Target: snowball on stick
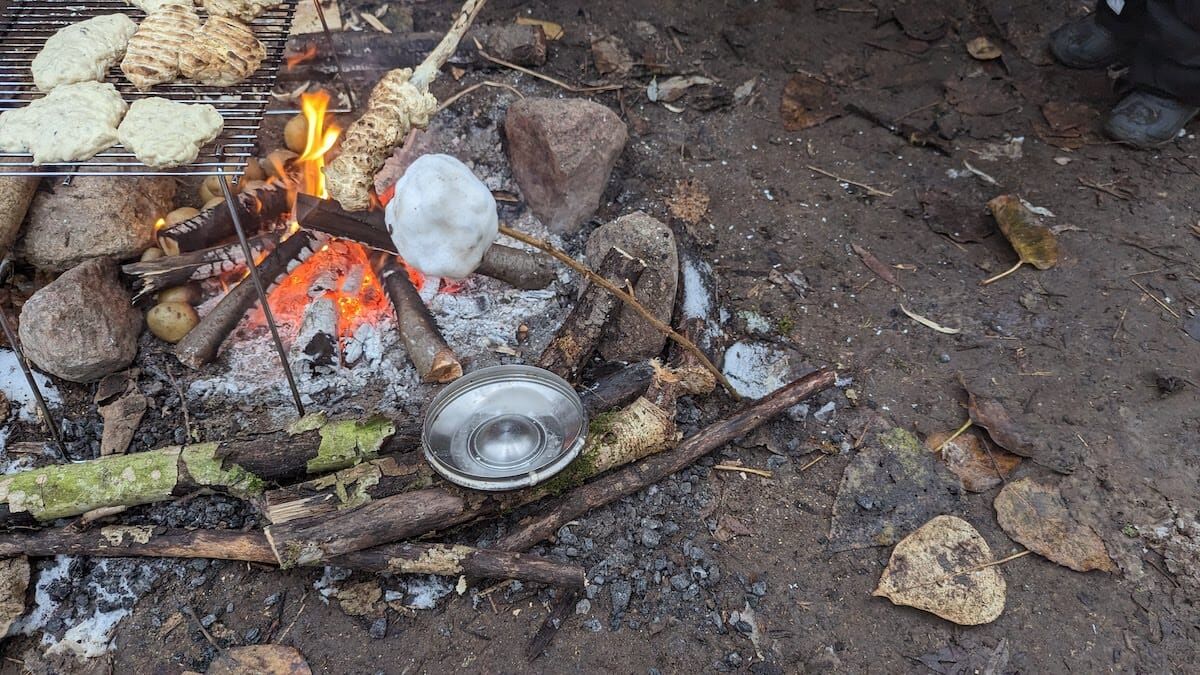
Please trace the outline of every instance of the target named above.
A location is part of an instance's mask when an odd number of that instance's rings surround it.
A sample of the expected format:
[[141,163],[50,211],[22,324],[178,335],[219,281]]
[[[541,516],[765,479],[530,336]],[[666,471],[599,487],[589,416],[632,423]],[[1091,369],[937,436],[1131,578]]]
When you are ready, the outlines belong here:
[[407,264],[428,275],[461,279],[471,274],[479,264],[485,252],[494,242],[498,234],[498,220],[496,203],[489,189],[459,160],[444,154],[422,155],[411,164],[397,183],[394,195],[386,208],[385,219],[397,250]]

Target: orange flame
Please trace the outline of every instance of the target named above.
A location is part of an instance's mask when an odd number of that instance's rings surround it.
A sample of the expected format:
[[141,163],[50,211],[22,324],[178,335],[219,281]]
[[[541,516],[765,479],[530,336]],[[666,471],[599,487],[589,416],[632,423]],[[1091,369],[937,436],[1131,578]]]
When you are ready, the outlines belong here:
[[303,179],[303,189],[305,193],[322,198],[327,198],[323,168],[325,164],[324,157],[334,146],[340,134],[340,130],[336,125],[330,124],[326,127],[326,113],[330,99],[329,94],[322,90],[312,93],[306,93],[301,96],[301,110],[307,122],[307,135],[305,150],[297,160],[301,164]]
[[313,59],[317,54],[317,49],[314,44],[310,44],[301,52],[290,54],[285,59],[286,66],[289,70],[297,65]]

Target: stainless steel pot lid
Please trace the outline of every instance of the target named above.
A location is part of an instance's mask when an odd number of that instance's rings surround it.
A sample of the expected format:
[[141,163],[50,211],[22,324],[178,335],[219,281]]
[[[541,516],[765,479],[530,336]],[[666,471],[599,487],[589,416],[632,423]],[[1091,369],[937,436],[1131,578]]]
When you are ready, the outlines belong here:
[[422,439],[425,456],[432,466],[446,479],[463,486],[483,490],[506,490],[535,485],[566,467],[580,452],[586,440],[587,417],[579,397],[565,380],[544,369],[519,364],[485,368],[466,375],[447,387],[434,398],[424,422]]

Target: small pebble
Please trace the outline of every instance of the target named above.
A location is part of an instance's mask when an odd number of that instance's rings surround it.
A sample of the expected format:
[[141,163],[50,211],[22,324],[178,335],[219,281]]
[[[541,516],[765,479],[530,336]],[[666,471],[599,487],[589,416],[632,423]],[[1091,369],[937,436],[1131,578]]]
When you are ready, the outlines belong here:
[[764,581],[758,581],[752,585],[750,590],[753,594],[757,596],[762,597],[766,596],[768,589],[767,583]]
[[387,621],[386,617],[381,617],[372,623],[369,630],[369,634],[372,639],[382,639],[386,637],[387,629]]
[[591,608],[591,601],[585,598],[580,600],[576,605],[575,609],[575,613],[579,615],[585,615],[589,613]]
[[595,618],[593,618],[586,621],[582,624],[583,628],[591,632],[599,632],[603,630],[603,626],[599,620]]

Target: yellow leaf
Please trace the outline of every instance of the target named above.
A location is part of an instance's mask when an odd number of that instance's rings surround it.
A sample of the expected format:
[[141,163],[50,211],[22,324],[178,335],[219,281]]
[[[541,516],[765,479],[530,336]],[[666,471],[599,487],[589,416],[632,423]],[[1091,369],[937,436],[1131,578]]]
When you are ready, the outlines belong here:
[[986,37],[981,36],[973,39],[968,42],[966,46],[968,52],[973,58],[984,61],[996,59],[1003,55],[1001,49]]
[[564,35],[564,30],[560,24],[544,20],[536,19],[525,17],[518,17],[515,22],[519,25],[541,26],[547,40],[554,41],[560,40]]
[[1057,264],[1059,255],[1057,239],[1051,230],[1037,223],[1035,214],[1023,205],[1016,195],[1001,195],[988,202],[988,206],[1002,233],[1014,248],[1019,257],[1018,263],[1004,272],[981,282],[982,286],[989,284],[1011,274],[1023,264],[1029,264],[1040,270],[1052,268]]

